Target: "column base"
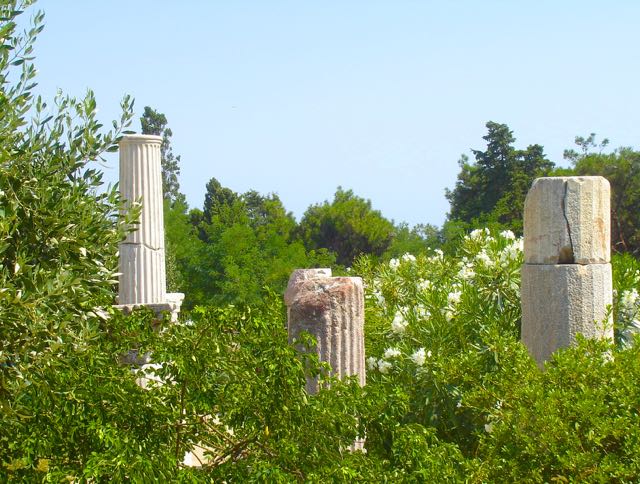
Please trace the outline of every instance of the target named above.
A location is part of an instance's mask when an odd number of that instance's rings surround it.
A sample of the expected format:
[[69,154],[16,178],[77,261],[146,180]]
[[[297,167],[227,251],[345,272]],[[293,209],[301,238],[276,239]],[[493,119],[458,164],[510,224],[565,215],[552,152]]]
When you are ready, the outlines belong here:
[[133,310],[145,307],[151,309],[156,315],[157,319],[162,319],[164,313],[168,312],[171,316],[171,322],[176,322],[179,314],[184,297],[184,293],[167,293],[165,302],[151,303],[143,303],[121,304],[114,305],[113,307],[120,310],[125,314],[130,314]]

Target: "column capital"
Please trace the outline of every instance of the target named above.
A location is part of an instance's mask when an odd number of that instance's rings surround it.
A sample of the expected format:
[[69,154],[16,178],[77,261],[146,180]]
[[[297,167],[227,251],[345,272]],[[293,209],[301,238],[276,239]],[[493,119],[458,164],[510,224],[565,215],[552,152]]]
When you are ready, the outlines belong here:
[[119,143],[120,146],[127,144],[141,144],[145,143],[156,144],[162,144],[162,137],[156,135],[134,134],[129,134],[122,137]]

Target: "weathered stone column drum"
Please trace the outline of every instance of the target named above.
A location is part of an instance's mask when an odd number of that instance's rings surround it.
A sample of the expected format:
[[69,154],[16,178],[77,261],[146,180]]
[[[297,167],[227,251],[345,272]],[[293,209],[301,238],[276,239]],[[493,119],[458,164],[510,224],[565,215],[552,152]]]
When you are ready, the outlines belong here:
[[166,299],[165,250],[164,243],[163,202],[160,149],[162,138],[158,136],[146,135],[128,135],[123,137],[120,143],[120,174],[119,183],[121,196],[126,202],[126,208],[137,202],[143,203],[137,230],[131,232],[120,246],[120,266],[119,305],[158,303],[163,303]]
[[[330,269],[297,270],[292,274],[285,298],[288,309],[288,329],[290,342],[298,338],[304,330],[317,339],[316,351],[321,361],[328,362],[332,369],[332,374],[340,378],[356,375],[361,386],[366,382],[364,339],[364,296],[362,279],[358,277],[330,277]],[[317,379],[308,379],[306,387],[310,393],[314,393],[319,389]]]
[[524,212],[524,265],[522,269],[521,303],[522,307],[522,341],[541,368],[557,348],[567,347],[575,342],[578,333],[590,338],[613,338],[613,324],[608,310],[612,302],[612,277],[610,261],[610,183],[603,177],[587,176],[583,177],[552,177],[536,179],[527,195]]

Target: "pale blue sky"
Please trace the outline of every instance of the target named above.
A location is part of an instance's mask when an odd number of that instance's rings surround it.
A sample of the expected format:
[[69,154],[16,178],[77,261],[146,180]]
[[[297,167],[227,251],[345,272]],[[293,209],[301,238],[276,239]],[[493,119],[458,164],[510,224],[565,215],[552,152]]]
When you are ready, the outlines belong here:
[[[45,28],[35,49],[40,93],[51,99],[57,88],[80,97],[88,87],[94,89],[105,125],[118,116],[119,101],[126,92],[136,99],[137,116],[133,129],[139,131],[139,115],[146,104],[166,114],[173,132],[173,152],[182,155],[181,187],[191,206],[201,207],[206,183],[212,176],[239,193],[253,188],[263,193],[276,192],[298,219],[309,205],[331,198],[338,184],[372,200],[374,207],[397,222],[442,224],[448,208],[443,190],[454,186],[460,154],[483,148],[486,121],[506,122],[517,137],[517,148],[539,142],[553,161],[562,163],[562,150],[572,146],[574,136],[593,132],[609,137],[613,146],[639,146],[640,111],[638,26],[640,22],[640,1],[430,1],[388,0],[258,1],[40,0],[35,6],[46,11]],[[117,180],[117,167],[113,158],[106,170],[108,180]]]

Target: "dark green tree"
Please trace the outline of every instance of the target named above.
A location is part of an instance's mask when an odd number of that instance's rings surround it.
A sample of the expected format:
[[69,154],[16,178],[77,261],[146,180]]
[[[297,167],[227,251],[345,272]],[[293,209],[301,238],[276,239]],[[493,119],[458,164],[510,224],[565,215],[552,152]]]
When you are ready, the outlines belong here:
[[379,257],[387,250],[393,240],[394,232],[394,227],[392,222],[383,217],[379,211],[372,209],[371,202],[355,195],[352,190],[344,190],[339,186],[332,201],[310,206],[303,216],[298,229],[300,238],[309,250],[326,249],[335,253],[337,262],[342,265],[350,266],[357,257],[362,254],[369,254]]
[[171,144],[172,130],[166,126],[168,123],[165,115],[156,111],[147,105],[140,120],[141,122],[142,134],[162,136],[161,154],[163,193],[164,198],[173,203],[179,200],[184,202],[184,195],[180,193],[178,177],[180,173],[180,169],[179,165],[181,157],[173,154]]
[[524,200],[533,180],[538,177],[548,175],[555,165],[546,158],[541,145],[531,145],[523,150],[516,150],[513,145],[515,139],[512,132],[506,124],[501,124],[490,121],[486,125],[488,132],[483,138],[488,144],[485,150],[472,150],[476,162],[470,162],[466,155],[462,156],[459,163],[461,169],[454,190],[446,190],[446,196],[451,205],[448,220],[474,224],[499,223],[521,234]]
[[239,195],[231,189],[222,186],[220,182],[215,178],[211,178],[207,184],[206,189],[203,211],[204,218],[209,224],[215,216],[220,216],[224,213],[228,214],[229,208],[233,206],[235,202],[239,199]]

